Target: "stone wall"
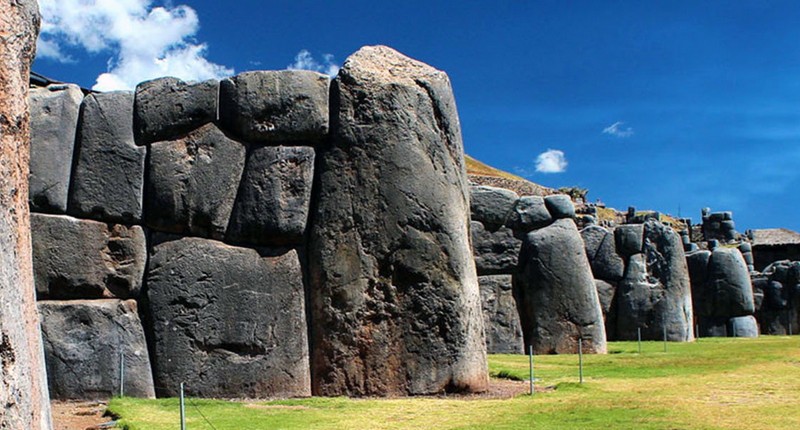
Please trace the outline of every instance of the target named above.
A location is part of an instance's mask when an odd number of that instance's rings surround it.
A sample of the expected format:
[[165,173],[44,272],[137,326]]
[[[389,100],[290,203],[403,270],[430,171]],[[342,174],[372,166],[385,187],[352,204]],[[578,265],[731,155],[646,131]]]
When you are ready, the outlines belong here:
[[318,395],[430,394],[456,390],[482,391],[488,380],[478,286],[469,245],[469,203],[458,119],[447,75],[384,47],[366,47],[348,59],[336,80],[308,71],[251,71],[225,80],[188,83],[169,77],[141,83],[134,92],[93,93],[85,96],[72,84],[31,90],[34,131],[30,181],[35,282],[43,322],[51,396],[61,398],[105,398],[120,391],[137,396],[175,395],[182,381],[189,395],[211,397],[288,397]]

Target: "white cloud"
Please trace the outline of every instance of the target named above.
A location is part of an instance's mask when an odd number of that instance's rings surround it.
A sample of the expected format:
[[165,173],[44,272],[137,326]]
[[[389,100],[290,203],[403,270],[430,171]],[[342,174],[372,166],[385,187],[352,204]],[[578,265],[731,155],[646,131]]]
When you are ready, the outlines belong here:
[[205,58],[207,45],[203,43],[196,43],[193,38],[199,28],[199,19],[194,9],[185,5],[170,7],[152,7],[152,0],[39,0],[42,22],[38,56],[59,61],[70,61],[71,57],[64,52],[68,47],[81,49],[93,54],[112,52],[107,72],[99,75],[93,89],[98,91],[129,90],[142,81],[163,76],[173,76],[189,81],[197,81],[228,76],[234,73],[232,69],[210,62]]
[[568,164],[564,152],[560,150],[548,149],[548,150],[538,155],[536,161],[536,171],[542,173],[560,173],[566,171],[567,166]]
[[322,54],[322,62],[316,61],[308,50],[303,49],[296,54],[294,63],[288,65],[286,69],[293,70],[308,70],[323,73],[333,77],[337,74],[340,68],[335,62],[332,54]]
[[624,122],[619,121],[605,128],[602,133],[622,138],[626,138],[631,136],[634,134],[634,130],[630,127],[622,128]]

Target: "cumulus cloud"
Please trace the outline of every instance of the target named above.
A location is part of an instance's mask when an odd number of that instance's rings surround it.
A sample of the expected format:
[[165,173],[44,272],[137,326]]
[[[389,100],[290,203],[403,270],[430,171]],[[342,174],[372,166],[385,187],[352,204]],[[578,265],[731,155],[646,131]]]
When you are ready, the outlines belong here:
[[566,171],[567,166],[568,164],[564,152],[560,150],[548,149],[548,150],[538,155],[536,161],[536,171],[542,173],[560,173]]
[[322,54],[322,61],[317,61],[308,50],[302,49],[295,57],[295,61],[287,66],[287,69],[292,70],[307,70],[314,71],[326,74],[332,77],[337,74],[340,68],[335,62],[333,54]]
[[622,127],[625,122],[619,121],[603,129],[602,133],[622,138],[630,137],[634,134],[634,130],[630,127]]
[[93,89],[98,91],[129,90],[142,81],[162,76],[173,76],[189,81],[197,81],[228,76],[235,72],[231,69],[206,60],[207,44],[196,43],[193,38],[199,28],[199,20],[195,10],[186,5],[154,7],[152,0],[39,0],[42,19],[41,35],[38,44],[38,56],[62,62],[72,61],[72,57],[66,53],[67,49],[80,49],[92,54],[112,53],[108,61],[108,71],[99,75]]

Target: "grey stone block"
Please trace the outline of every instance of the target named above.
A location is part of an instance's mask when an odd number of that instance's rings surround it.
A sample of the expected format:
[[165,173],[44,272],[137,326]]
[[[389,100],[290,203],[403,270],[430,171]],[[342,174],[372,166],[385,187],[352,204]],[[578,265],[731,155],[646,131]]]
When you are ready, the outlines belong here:
[[124,366],[123,392],[125,396],[153,398],[155,394],[148,351],[143,330],[137,311],[137,303],[133,300],[104,299],[100,300],[38,301],[47,370],[47,376],[51,399],[105,400],[120,393],[120,374],[121,358]]
[[217,101],[219,90],[219,82],[215,80],[209,80],[198,83],[187,83],[173,77],[164,77],[140,83],[135,89],[134,114],[134,130],[137,143],[141,145],[158,141],[173,139],[201,126],[217,119]]
[[560,194],[561,195],[551,195],[544,198],[546,207],[550,213],[553,219],[572,218],[575,216],[575,210],[573,202],[569,196]]
[[743,316],[732,318],[728,321],[728,332],[731,337],[741,337],[754,338],[758,337],[759,333],[758,325],[755,317],[751,315]]
[[483,224],[476,221],[471,221],[471,229],[473,252],[477,273],[481,275],[502,274],[511,274],[516,270],[522,241],[515,237],[514,233],[509,227],[500,227],[494,231],[487,230]]
[[84,96],[77,85],[52,84],[46,88],[31,88],[29,92],[31,145],[30,152],[29,200],[31,210],[41,212],[65,213],[67,207],[68,195],[80,106]]
[[68,214],[82,218],[90,218],[108,222],[137,223],[141,220],[145,155],[145,148],[136,146],[133,139],[132,122],[133,96],[129,91],[89,94],[83,101],[75,151],[76,162],[72,176],[72,182],[69,199]]
[[328,101],[330,80],[328,76],[309,71],[285,70],[281,71],[261,71],[247,72],[222,81],[220,86],[219,114],[221,123],[228,130],[248,142],[301,142],[308,143],[319,142],[327,135],[329,127]]
[[315,154],[312,147],[270,147],[255,147],[248,156],[245,169],[231,217],[226,236],[229,242],[278,245],[302,243],[308,217],[313,176]]
[[522,196],[516,202],[508,220],[507,225],[517,231],[526,232],[549,225],[552,221],[552,217],[545,204],[543,197],[537,196]]
[[518,354],[523,353],[523,346],[522,332],[516,303],[513,296],[511,275],[492,275],[478,277],[481,294],[483,315],[486,332],[486,344],[487,352],[491,354]]
[[614,229],[615,241],[615,248],[618,254],[625,258],[629,257],[635,254],[643,252],[643,240],[644,228],[643,224],[630,224],[628,225],[621,225]]
[[481,222],[493,228],[504,225],[511,216],[518,199],[517,193],[511,190],[487,186],[472,186],[470,189],[470,207],[472,220]]
[[38,297],[42,299],[111,298],[134,298],[139,295],[147,259],[145,235],[141,227],[109,224],[88,220],[81,220],[61,215],[35,214],[31,215],[31,229],[34,277]]

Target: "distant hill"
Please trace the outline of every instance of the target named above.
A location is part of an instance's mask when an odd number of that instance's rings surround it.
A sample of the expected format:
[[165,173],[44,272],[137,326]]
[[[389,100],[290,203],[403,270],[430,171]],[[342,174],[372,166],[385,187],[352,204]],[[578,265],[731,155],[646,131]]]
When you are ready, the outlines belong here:
[[533,195],[544,196],[558,193],[557,190],[540,185],[527,180],[521,177],[490,166],[475,159],[465,154],[465,158],[468,177],[471,183],[477,185],[485,185],[514,190],[520,195]]

